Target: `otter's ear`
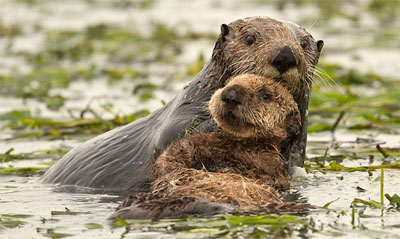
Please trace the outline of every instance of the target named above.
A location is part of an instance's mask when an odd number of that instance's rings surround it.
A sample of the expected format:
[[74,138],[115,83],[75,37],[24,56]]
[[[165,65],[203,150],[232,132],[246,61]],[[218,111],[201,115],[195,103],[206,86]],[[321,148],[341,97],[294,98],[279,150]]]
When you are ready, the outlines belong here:
[[323,48],[324,44],[323,40],[318,40],[317,43],[317,48],[318,52],[321,52],[322,48]]
[[231,38],[233,31],[227,24],[222,24],[221,27],[221,38],[223,41],[227,41],[226,40]]

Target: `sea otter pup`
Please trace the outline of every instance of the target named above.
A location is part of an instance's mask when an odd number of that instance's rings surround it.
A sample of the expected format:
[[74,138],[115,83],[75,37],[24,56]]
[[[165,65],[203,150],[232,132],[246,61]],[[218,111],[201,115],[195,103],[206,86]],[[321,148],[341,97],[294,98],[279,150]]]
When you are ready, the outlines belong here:
[[317,63],[323,45],[323,41],[317,41],[303,28],[293,23],[280,21],[266,17],[250,17],[221,25],[221,32],[216,42],[211,58],[196,77],[166,105],[144,118],[122,127],[115,129],[86,142],[73,149],[49,169],[43,177],[43,182],[96,188],[106,191],[130,192],[139,191],[149,191],[151,183],[150,173],[156,159],[167,147],[170,143],[182,139],[188,131],[212,132],[217,128],[209,113],[204,106],[216,90],[224,87],[230,78],[243,73],[251,73],[263,76],[280,83],[291,92],[299,108],[302,124],[299,135],[294,136],[281,147],[281,153],[289,164],[296,164],[301,166],[305,155],[305,151],[307,127],[307,111],[314,69]]
[[184,213],[213,213],[230,212],[234,210],[251,209],[275,207],[283,204],[277,190],[285,190],[289,188],[288,176],[279,152],[281,145],[288,137],[298,134],[301,125],[300,114],[291,94],[278,83],[260,76],[248,74],[243,74],[232,79],[224,88],[217,90],[210,100],[208,108],[213,118],[219,127],[215,132],[189,135],[183,140],[172,144],[158,157],[150,175],[154,181],[151,188],[151,193],[135,194],[125,199],[114,216],[120,216],[126,218],[136,218],[175,217],[180,216]]

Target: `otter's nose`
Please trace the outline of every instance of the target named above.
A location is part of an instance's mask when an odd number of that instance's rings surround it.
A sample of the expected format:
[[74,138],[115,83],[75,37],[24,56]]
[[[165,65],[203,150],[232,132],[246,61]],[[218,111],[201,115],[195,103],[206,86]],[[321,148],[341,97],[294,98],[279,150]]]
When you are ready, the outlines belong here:
[[287,46],[286,46],[282,48],[279,53],[275,58],[272,63],[272,65],[276,67],[278,71],[282,74],[288,70],[289,69],[296,66],[296,60],[291,49]]
[[224,91],[223,91],[222,95],[222,99],[223,101],[232,105],[237,105],[241,103],[237,93],[234,89],[228,89]]

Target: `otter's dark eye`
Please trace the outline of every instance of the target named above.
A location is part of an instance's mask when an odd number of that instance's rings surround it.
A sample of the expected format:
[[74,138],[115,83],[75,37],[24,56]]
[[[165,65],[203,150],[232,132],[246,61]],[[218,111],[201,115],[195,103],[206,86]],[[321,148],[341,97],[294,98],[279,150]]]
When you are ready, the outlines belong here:
[[266,93],[265,92],[262,96],[263,100],[266,102],[270,100],[270,95]]
[[303,49],[307,48],[308,44],[308,42],[307,41],[303,39],[302,41],[301,39],[300,45]]
[[256,40],[254,36],[250,35],[246,37],[246,45],[251,46]]

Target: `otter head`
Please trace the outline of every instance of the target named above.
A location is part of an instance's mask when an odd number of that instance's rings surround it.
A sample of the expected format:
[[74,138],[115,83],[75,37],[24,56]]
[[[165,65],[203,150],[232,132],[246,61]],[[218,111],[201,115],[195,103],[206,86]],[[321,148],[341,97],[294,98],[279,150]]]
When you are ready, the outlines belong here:
[[221,129],[236,137],[245,138],[276,138],[283,139],[289,136],[299,133],[300,124],[300,114],[298,110],[297,105],[289,91],[276,82],[263,77],[250,74],[245,74],[234,77],[225,87],[218,90],[213,94],[209,103],[209,109],[214,120]]
[[263,76],[274,80],[280,83],[290,90],[293,95],[296,95],[306,87],[310,87],[313,77],[314,68],[318,61],[321,50],[323,46],[323,41],[315,41],[311,35],[303,28],[293,23],[279,21],[266,17],[252,17],[234,21],[228,25],[224,24],[221,25],[221,33],[214,49],[213,54],[213,59],[223,66],[227,78],[245,73],[250,73]]

